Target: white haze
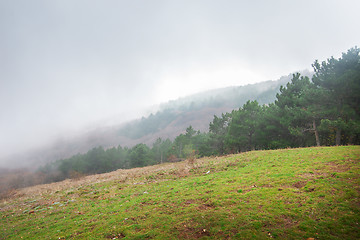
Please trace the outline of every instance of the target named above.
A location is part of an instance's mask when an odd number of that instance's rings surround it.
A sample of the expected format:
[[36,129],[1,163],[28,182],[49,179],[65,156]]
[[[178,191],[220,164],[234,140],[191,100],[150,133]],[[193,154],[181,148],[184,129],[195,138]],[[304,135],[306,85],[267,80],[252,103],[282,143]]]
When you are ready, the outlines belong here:
[[0,158],[49,143],[60,137],[75,135],[103,124],[116,124],[143,115],[149,106],[208,89],[273,80],[298,70],[309,69],[315,59],[324,60],[332,55],[339,57],[342,52],[358,44],[360,38],[359,23],[360,1],[341,0],[255,1],[212,1],[206,0],[192,1],[142,1],[132,0],[127,1],[109,0],[105,1],[85,0],[1,0],[0,8]]

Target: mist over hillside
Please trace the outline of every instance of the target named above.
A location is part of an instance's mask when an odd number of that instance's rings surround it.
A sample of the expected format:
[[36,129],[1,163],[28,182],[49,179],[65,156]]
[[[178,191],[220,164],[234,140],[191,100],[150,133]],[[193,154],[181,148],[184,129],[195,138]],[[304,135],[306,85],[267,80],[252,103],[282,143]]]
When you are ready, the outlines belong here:
[[[256,100],[261,104],[267,104],[274,101],[281,85],[284,85],[292,79],[292,73],[275,81],[269,81],[241,86],[237,86],[215,89],[184,97],[161,104],[157,107],[157,112],[150,113],[149,115],[126,123],[116,124],[109,126],[100,127],[75,137],[63,138],[53,142],[46,146],[27,152],[20,152],[17,154],[0,161],[0,168],[16,168],[23,167],[36,168],[45,163],[64,158],[80,153],[84,153],[93,148],[99,146],[106,148],[116,146],[131,147],[139,143],[144,143],[150,146],[159,138],[172,140],[181,133],[185,132],[186,128],[191,125],[193,128],[202,132],[207,132],[209,127],[209,123],[213,120],[214,116],[231,111],[240,107],[248,100]],[[301,72],[302,75],[311,76],[311,72],[307,70]]]
[[[204,132],[208,131],[209,124],[213,119],[214,115],[220,115],[223,113],[229,112],[240,107],[249,100],[257,100],[261,105],[274,102],[281,86],[289,82],[292,77],[292,73],[275,81],[267,81],[255,84],[251,84],[243,86],[237,86],[215,89],[170,101],[166,103],[161,104],[157,113],[151,114],[147,117],[133,121],[119,128],[118,133],[119,136],[128,137],[127,141],[122,143],[123,146],[132,146],[132,144],[127,145],[135,140],[136,144],[140,142],[150,144],[158,137],[172,139],[181,133],[185,131],[186,127],[191,126],[195,129]],[[305,70],[301,72],[302,75],[311,77],[312,72]]]

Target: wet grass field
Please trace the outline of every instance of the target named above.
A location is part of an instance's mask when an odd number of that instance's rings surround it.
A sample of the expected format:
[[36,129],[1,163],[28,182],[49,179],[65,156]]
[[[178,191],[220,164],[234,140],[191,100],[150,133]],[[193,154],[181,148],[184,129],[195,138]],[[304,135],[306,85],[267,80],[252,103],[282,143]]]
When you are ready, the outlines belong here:
[[193,162],[186,161],[128,170],[119,170],[112,173],[93,176],[19,190],[10,197],[1,201],[0,239],[268,239],[360,239],[360,146],[343,146],[338,147],[303,148],[266,151],[256,151],[220,157],[198,159]]

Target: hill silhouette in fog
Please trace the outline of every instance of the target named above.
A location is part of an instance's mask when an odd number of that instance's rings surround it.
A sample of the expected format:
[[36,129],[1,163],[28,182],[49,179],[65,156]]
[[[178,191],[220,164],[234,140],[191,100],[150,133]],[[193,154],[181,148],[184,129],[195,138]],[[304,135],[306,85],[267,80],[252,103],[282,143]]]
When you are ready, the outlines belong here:
[[[292,73],[275,81],[267,81],[259,83],[242,86],[237,86],[215,89],[184,97],[161,104],[157,107],[157,111],[138,119],[121,124],[98,128],[73,138],[65,139],[60,139],[50,145],[28,152],[19,154],[8,159],[8,162],[14,163],[12,167],[26,167],[35,168],[44,163],[53,161],[59,159],[69,157],[78,153],[84,153],[93,148],[99,146],[106,148],[120,145],[124,147],[131,147],[139,143],[143,143],[150,145],[158,138],[173,140],[175,137],[184,132],[187,127],[191,125],[194,129],[203,132],[208,132],[209,123],[213,120],[214,115],[218,115],[240,108],[247,100],[256,100],[261,104],[267,104],[274,101],[281,85],[284,85],[292,79]],[[303,71],[302,75],[311,75],[310,71]]]

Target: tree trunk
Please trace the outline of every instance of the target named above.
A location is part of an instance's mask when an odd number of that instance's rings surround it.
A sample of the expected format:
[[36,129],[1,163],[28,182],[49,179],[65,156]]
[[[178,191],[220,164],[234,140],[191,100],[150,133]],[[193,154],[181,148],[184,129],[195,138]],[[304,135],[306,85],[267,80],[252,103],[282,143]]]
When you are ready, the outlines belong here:
[[248,151],[251,151],[252,149],[252,135],[253,134],[249,133],[249,146]]
[[[341,129],[338,127],[336,127],[336,146],[339,146],[341,143]],[[339,98],[339,104],[337,108],[337,112],[340,113],[342,112],[343,108],[343,99],[341,98]],[[340,114],[339,118],[342,118]]]
[[341,129],[337,128],[336,131],[336,146],[339,146],[341,143]]
[[318,147],[321,146],[320,143],[319,136],[316,126],[315,119],[313,119],[313,125],[314,135],[315,133],[316,144]]

